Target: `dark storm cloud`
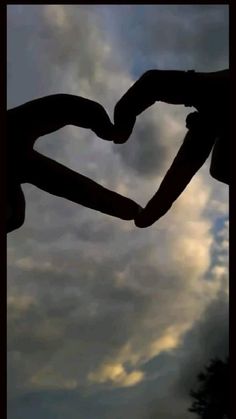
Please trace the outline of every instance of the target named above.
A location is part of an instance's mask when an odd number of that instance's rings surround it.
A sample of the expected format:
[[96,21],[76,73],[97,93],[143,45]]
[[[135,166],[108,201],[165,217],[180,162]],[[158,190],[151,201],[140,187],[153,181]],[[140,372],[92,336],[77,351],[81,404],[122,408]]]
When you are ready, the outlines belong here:
[[219,358],[223,361],[228,356],[229,346],[229,329],[228,320],[229,314],[228,297],[224,292],[219,292],[219,294],[205,310],[198,322],[196,322],[191,331],[187,333],[180,351],[182,350],[182,360],[180,368],[179,377],[176,384],[176,392],[184,394],[188,394],[190,388],[191,388],[197,383],[197,374],[214,358]]
[[[217,357],[224,360],[228,354],[228,301],[227,296],[224,292],[220,292],[217,296],[202,314],[200,318],[186,334],[180,347],[171,353],[162,353],[145,364],[142,367],[146,374],[146,381],[130,391],[130,405],[133,416],[150,419],[154,419],[160,417],[162,419],[176,419],[180,418],[187,419],[191,419],[192,415],[186,410],[191,406],[190,391],[195,385],[197,381],[197,376],[211,359]],[[145,394],[145,413],[139,416],[140,409],[142,409],[141,402],[139,405],[139,394]],[[122,400],[125,395],[123,390],[118,391]],[[136,406],[133,404],[136,399]]]
[[[107,415],[108,406],[107,405],[107,400],[103,397],[102,399],[96,395],[88,396],[81,394],[77,391],[43,390],[45,391],[30,392],[26,395],[18,397],[13,401],[11,403],[8,413],[10,419],[21,419],[26,417],[38,419],[64,419],[68,417],[71,419],[110,419]],[[115,414],[111,417],[116,418]],[[70,409],[72,405],[74,409]]]
[[156,121],[154,121],[149,118],[140,117],[140,120],[137,122],[132,135],[127,144],[120,146],[115,146],[114,151],[118,153],[128,169],[128,170],[132,169],[135,173],[148,178],[154,176],[156,176],[161,173],[167,156],[167,147],[161,141],[165,135],[163,123],[157,115]]
[[[201,71],[215,71],[223,67],[228,66],[228,7],[223,5],[222,6],[198,5],[173,5],[169,6],[159,5],[151,5],[146,7],[140,6],[136,10],[136,14],[124,12],[127,6],[123,6],[123,14],[117,7],[117,15],[114,19],[114,31],[118,28],[120,23],[119,19],[122,20],[123,31],[115,32],[117,45],[123,49],[124,56],[136,75],[140,72],[147,70],[148,61],[157,68],[187,69],[192,68]],[[132,64],[132,59],[140,63],[138,72]],[[129,8],[131,13],[132,7]]]
[[[159,383],[160,377],[148,383],[149,403],[151,414],[146,418],[150,419],[155,418],[162,411],[161,418],[166,419],[170,417],[174,419],[178,419],[180,416],[185,419],[192,418],[192,414],[188,413],[187,410],[191,404],[190,391],[197,383],[197,376],[212,359],[217,357],[224,361],[228,355],[228,300],[227,296],[224,292],[220,292],[217,296],[202,314],[200,318],[192,327],[190,331],[186,333],[181,346],[171,354],[162,354],[153,359],[144,366],[144,370],[151,376],[157,371],[165,376],[161,380],[162,384],[165,388],[164,393],[169,395],[163,403],[162,396],[163,387],[159,389]],[[168,411],[168,400],[171,400],[175,407],[172,413]],[[168,366],[169,373],[162,368],[163,364]],[[156,402],[150,400],[156,400]]]

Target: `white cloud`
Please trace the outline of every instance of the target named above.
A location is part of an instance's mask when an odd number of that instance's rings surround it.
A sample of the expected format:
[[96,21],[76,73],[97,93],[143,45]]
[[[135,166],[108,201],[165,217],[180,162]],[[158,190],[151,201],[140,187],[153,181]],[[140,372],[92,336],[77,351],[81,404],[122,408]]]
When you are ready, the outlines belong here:
[[114,386],[128,387],[133,386],[139,383],[143,378],[145,374],[141,371],[135,370],[129,373],[126,372],[123,365],[119,363],[115,363],[109,362],[111,363],[104,363],[98,370],[94,372],[90,372],[88,375],[88,380],[92,382],[98,383],[102,383],[111,382]]

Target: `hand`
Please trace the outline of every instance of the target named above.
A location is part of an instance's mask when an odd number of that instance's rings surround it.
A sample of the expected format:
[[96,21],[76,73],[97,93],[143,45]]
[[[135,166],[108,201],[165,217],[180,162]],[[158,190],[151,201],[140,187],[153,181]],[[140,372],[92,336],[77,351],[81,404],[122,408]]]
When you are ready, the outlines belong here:
[[114,113],[114,120],[117,138],[114,142],[119,143],[127,141],[132,131],[137,116],[157,100],[172,104],[183,104],[187,106],[194,106],[199,112],[192,113],[187,117],[186,125],[189,130],[186,135],[183,144],[161,184],[159,189],[143,210],[139,212],[135,218],[135,224],[139,227],[146,227],[151,225],[167,212],[205,161],[214,146],[212,157],[210,173],[214,178],[225,183],[229,183],[229,131],[229,89],[228,78],[229,74],[227,70],[211,73],[201,73],[178,71],[150,70],[143,75],[126,93],[116,105]]
[[33,146],[38,137],[48,134],[69,124],[80,127],[89,128],[101,138],[111,141],[114,137],[114,127],[103,107],[97,103],[77,96],[60,94],[45,97],[24,104],[7,112],[8,132],[7,151],[8,165],[8,207],[7,232],[13,231],[23,224],[25,217],[25,201],[23,192],[21,188],[21,183],[31,183],[43,190],[82,205],[125,220],[133,220],[141,206],[130,199],[105,188],[88,178],[73,171],[68,168],[33,150]]
[[117,137],[114,142],[117,143],[123,143],[127,141],[133,129],[137,116],[157,101],[161,101],[172,104],[189,104],[189,106],[193,105],[196,100],[196,89],[195,87],[198,82],[195,74],[183,71],[169,70],[157,70],[153,69],[146,72],[134,83],[117,103],[114,110],[114,121]]

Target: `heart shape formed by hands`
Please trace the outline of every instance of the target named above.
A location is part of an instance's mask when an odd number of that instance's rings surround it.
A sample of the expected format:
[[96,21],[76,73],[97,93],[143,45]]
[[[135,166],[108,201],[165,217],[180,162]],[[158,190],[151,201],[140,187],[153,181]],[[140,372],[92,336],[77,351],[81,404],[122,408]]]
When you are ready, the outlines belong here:
[[[30,183],[50,193],[67,199],[82,205],[125,220],[135,220],[136,227],[148,227],[165,214],[187,185],[193,176],[205,161],[214,146],[210,174],[218,180],[228,184],[227,142],[228,138],[228,70],[209,74],[178,71],[150,70],[143,75],[127,92],[116,105],[114,113],[114,126],[111,122],[104,108],[96,102],[78,96],[63,94],[53,95],[37,99],[7,111],[8,136],[7,147],[7,192],[8,208],[7,229],[8,233],[18,228],[23,224],[25,216],[25,200],[21,187],[21,183]],[[198,111],[189,115],[186,121],[188,131],[177,155],[156,193],[144,209],[132,200],[105,188],[88,178],[40,154],[33,149],[34,143],[39,137],[51,133],[69,124],[90,129],[100,138],[119,144],[126,142],[132,132],[137,116],[158,100],[174,104],[182,104],[195,107]],[[222,106],[216,107],[215,92],[218,86],[217,97]],[[214,144],[218,135],[219,141]]]

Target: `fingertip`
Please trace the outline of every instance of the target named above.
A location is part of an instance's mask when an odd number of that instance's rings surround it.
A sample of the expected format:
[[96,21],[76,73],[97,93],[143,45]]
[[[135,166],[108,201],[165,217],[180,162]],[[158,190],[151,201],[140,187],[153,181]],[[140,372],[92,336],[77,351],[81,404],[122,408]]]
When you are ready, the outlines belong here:
[[139,217],[139,215],[141,211],[139,211],[137,217],[135,217],[134,222],[136,227],[141,228],[145,228],[149,226],[150,224],[143,219],[143,217]]
[[156,222],[158,218],[154,217],[148,217],[145,213],[145,209],[139,206],[139,208],[137,214],[137,215],[134,220],[135,226],[139,228],[145,228],[149,227]]
[[126,139],[117,138],[113,140],[114,144],[123,144],[128,140]]
[[135,220],[137,219],[134,219],[134,223],[136,227],[141,228],[145,228],[149,226],[150,225],[145,223]]
[[128,139],[131,133],[124,130],[118,129],[115,126],[113,138],[113,142],[116,144],[121,144],[125,143]]

